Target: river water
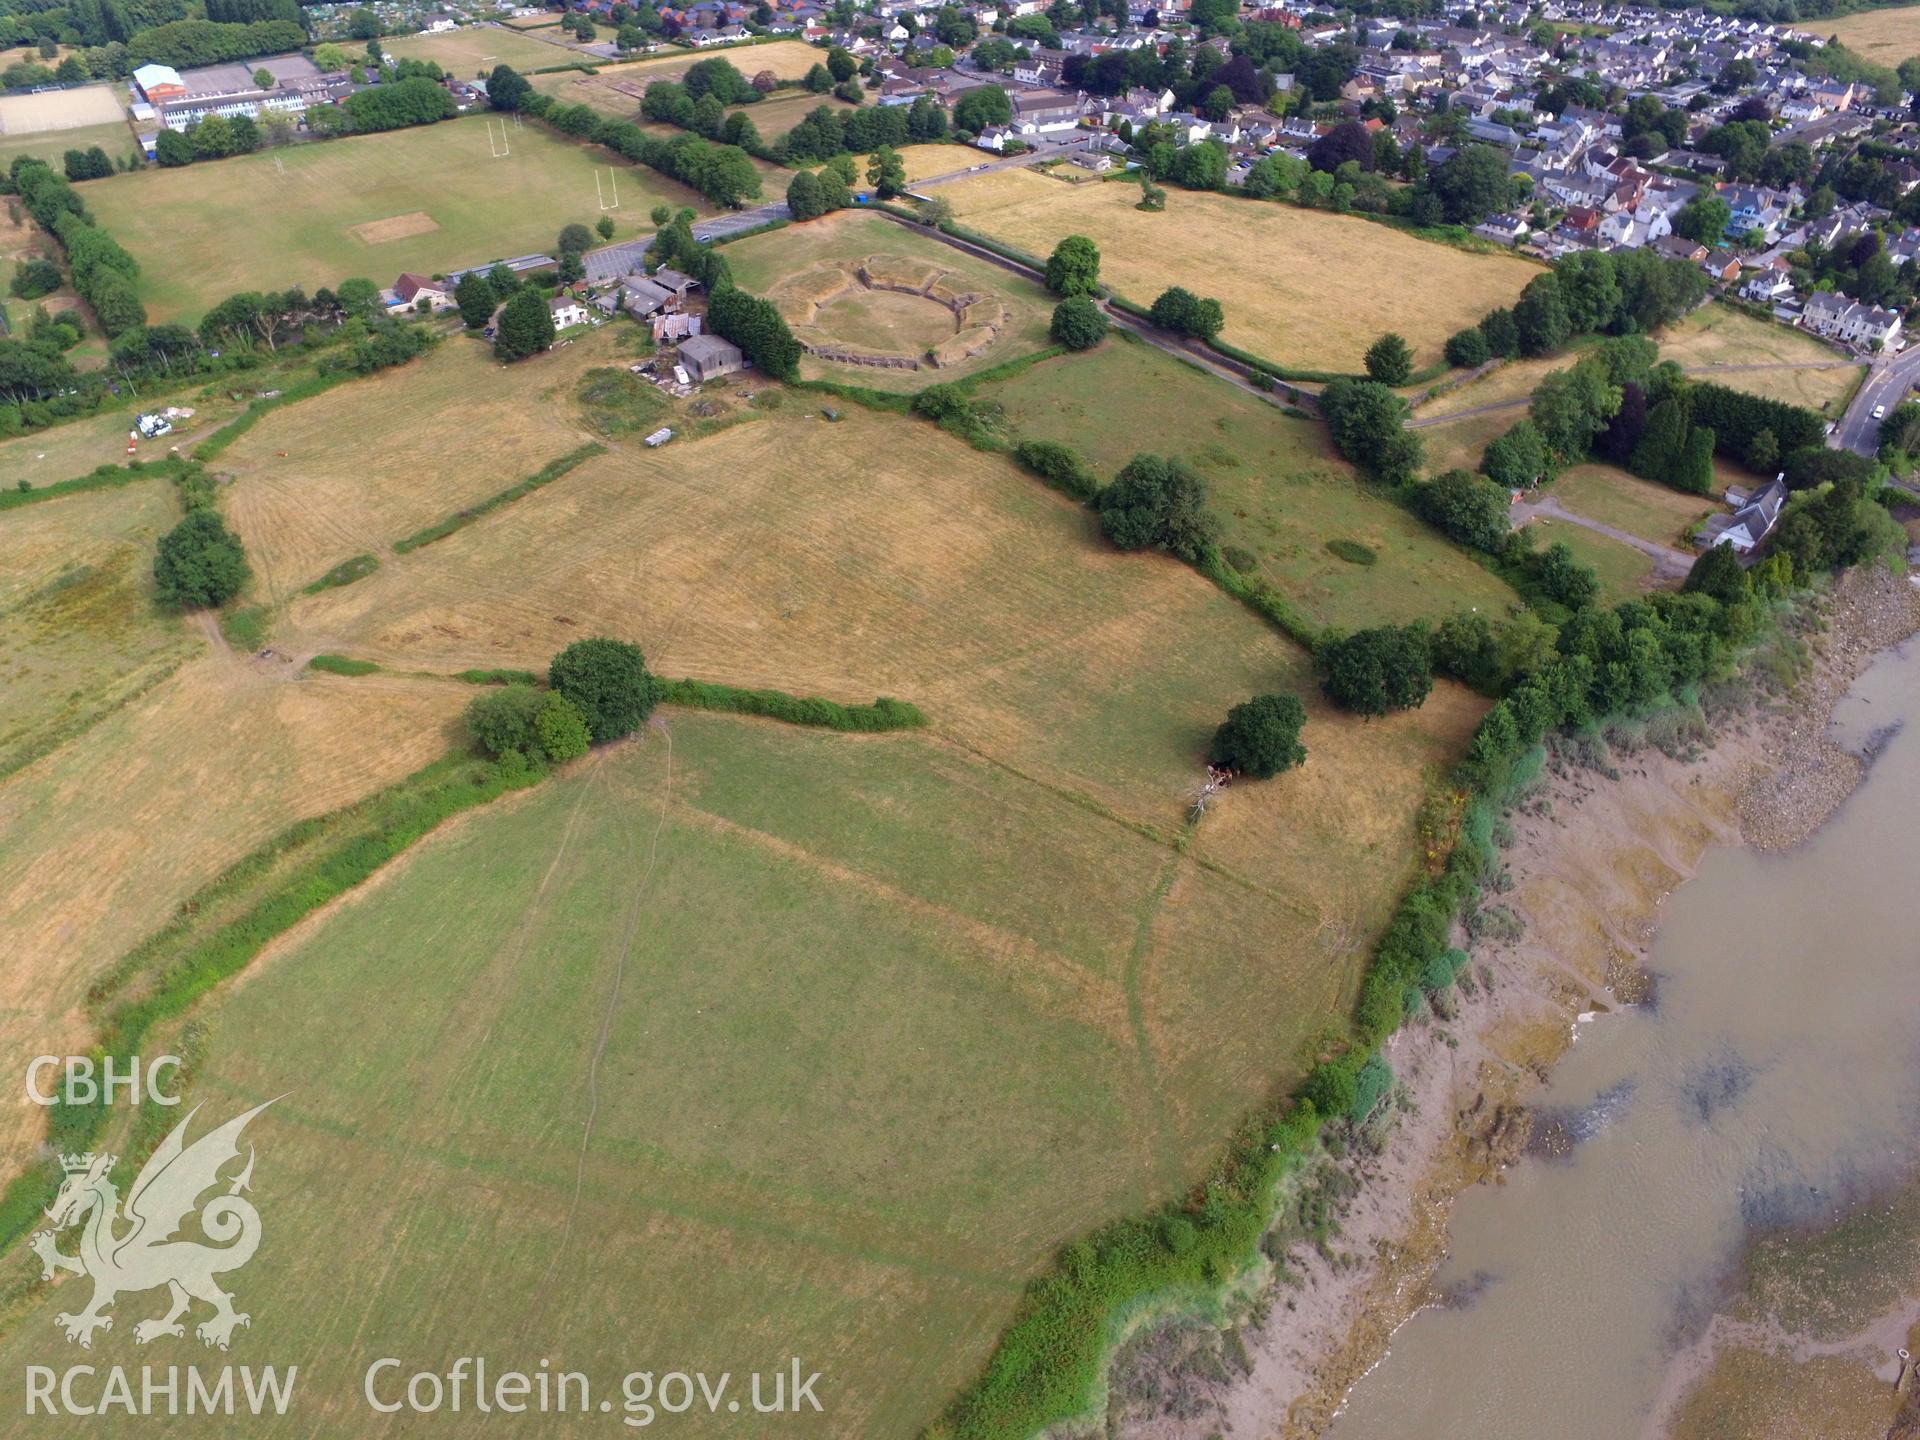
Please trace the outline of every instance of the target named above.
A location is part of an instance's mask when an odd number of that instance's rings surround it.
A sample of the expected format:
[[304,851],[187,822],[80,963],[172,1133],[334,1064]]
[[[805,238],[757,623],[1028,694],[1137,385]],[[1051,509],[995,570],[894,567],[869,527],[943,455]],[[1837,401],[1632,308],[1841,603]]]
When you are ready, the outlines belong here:
[[1920,876],[1920,642],[1877,660],[1836,712],[1834,737],[1847,748],[1878,755],[1862,785],[1813,840],[1786,856],[1721,849],[1669,900],[1648,962],[1658,983],[1652,1002],[1581,1024],[1577,1041],[1539,1098],[1539,1114],[1574,1142],[1563,1156],[1531,1155],[1508,1171],[1507,1184],[1468,1191],[1453,1213],[1450,1254],[1435,1283],[1448,1302],[1425,1309],[1397,1333],[1390,1354],[1353,1390],[1331,1440],[1614,1440],[1652,1434],[1671,1360],[1719,1307],[1748,1240],[1782,1226],[1823,1226],[1912,1166],[1920,1144],[1920,933],[1914,928]]

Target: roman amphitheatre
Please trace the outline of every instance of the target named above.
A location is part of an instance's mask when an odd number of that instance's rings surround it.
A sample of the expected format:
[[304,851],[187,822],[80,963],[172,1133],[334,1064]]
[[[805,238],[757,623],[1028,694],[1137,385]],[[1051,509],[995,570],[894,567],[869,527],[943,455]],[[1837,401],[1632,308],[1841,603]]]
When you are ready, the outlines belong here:
[[985,353],[997,341],[1009,318],[1008,307],[995,292],[972,284],[949,268],[895,255],[875,254],[859,260],[824,263],[795,275],[775,289],[773,298],[808,354],[843,364],[908,370],[949,368]]

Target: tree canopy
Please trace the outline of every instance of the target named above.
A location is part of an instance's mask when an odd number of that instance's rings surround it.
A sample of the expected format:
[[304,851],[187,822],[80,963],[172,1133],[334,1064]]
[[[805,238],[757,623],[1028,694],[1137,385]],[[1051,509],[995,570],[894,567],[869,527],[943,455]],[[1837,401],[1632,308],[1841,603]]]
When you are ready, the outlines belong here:
[[571,643],[550,662],[548,681],[551,688],[574,704],[584,719],[592,741],[602,743],[633,733],[646,720],[659,700],[659,684],[646,668],[644,655],[638,646],[611,638],[597,637]]
[[1212,738],[1208,755],[1212,763],[1255,778],[1265,779],[1303,763],[1307,752],[1298,739],[1306,718],[1302,702],[1292,694],[1268,694],[1234,705]]

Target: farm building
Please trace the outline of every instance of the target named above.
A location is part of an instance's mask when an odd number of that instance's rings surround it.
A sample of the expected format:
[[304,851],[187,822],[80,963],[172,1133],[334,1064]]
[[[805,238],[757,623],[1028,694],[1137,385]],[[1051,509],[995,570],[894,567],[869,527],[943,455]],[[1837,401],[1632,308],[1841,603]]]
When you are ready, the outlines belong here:
[[746,364],[740,348],[718,336],[703,334],[690,337],[681,343],[679,349],[679,364],[686,369],[692,381],[697,384],[742,370]]
[[410,273],[402,273],[392,289],[390,305],[412,307],[424,299],[432,311],[438,312],[454,305],[451,285],[428,277]]
[[576,297],[569,294],[564,294],[553,299],[549,302],[552,321],[556,331],[587,323],[591,316],[586,305]]

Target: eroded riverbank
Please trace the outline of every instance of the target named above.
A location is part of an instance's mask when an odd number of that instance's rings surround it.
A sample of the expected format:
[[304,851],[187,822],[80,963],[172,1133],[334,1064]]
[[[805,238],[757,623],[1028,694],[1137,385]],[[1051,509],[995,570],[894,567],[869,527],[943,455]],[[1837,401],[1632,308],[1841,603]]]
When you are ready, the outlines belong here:
[[[1662,1013],[1706,1015],[1727,999],[1693,992],[1684,973],[1663,984],[1655,943],[1669,894],[1683,881],[1728,858],[1779,855],[1810,837],[1858,785],[1870,747],[1828,735],[1832,711],[1872,659],[1920,626],[1916,593],[1904,578],[1879,573],[1850,576],[1804,638],[1810,655],[1791,694],[1722,709],[1708,750],[1677,726],[1623,751],[1561,745],[1547,777],[1507,819],[1504,891],[1487,899],[1512,917],[1486,926],[1474,949],[1473,988],[1456,1018],[1403,1031],[1387,1053],[1411,1103],[1385,1155],[1342,1160],[1363,1183],[1331,1243],[1292,1248],[1283,1280],[1253,1310],[1213,1374],[1160,1377],[1161,1404],[1134,1407],[1123,1432],[1198,1439],[1211,1434],[1368,1439],[1390,1435],[1628,1435],[1675,1394],[1663,1360],[1706,1324],[1749,1220],[1738,1206],[1662,1230],[1674,1207],[1698,1206],[1692,1192],[1669,1194],[1674,1176],[1626,1169],[1590,1195],[1570,1180],[1585,1161],[1569,1159],[1621,1117],[1662,1116],[1663,1144],[1701,1156],[1700,1194],[1740,1189],[1772,1106],[1793,1067],[1774,1063],[1767,1036],[1737,1037],[1652,1079],[1629,1072],[1660,1068],[1644,1055],[1589,1066],[1562,1064],[1577,1037],[1634,1034],[1656,1059],[1669,1037],[1647,1022]],[[1531,1264],[1512,1271],[1514,1225],[1530,1214],[1541,1226]],[[1643,1268],[1639,1281],[1609,1292],[1610,1241]],[[1759,1219],[1786,1218],[1787,1165]],[[1481,1181],[1532,1189],[1517,1210]],[[1907,1099],[1890,1099],[1863,1123],[1883,1128]],[[1607,1348],[1622,1330],[1644,1336],[1632,1355]],[[1591,1030],[1580,1022],[1628,1007],[1632,1015]],[[1837,1197],[1794,1221],[1835,1218]],[[1713,1253],[1719,1292],[1698,1259]],[[1394,1356],[1356,1389],[1393,1342]],[[1746,877],[1763,900],[1770,882]],[[1818,1003],[1819,985],[1794,1003]]]

